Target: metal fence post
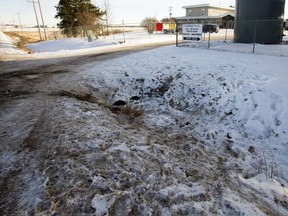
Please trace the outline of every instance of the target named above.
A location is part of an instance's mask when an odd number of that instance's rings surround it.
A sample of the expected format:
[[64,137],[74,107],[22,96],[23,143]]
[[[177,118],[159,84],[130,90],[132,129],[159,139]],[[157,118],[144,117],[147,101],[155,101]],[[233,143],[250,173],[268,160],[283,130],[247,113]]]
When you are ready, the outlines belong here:
[[258,20],[255,20],[255,26],[254,33],[253,46],[253,54],[255,51],[255,46],[257,34],[257,30]]
[[122,20],[123,33],[124,43],[126,42],[125,39],[125,31],[124,20]]
[[177,23],[176,24],[176,47],[178,47],[178,40],[179,28],[178,30],[179,27]]
[[208,40],[208,50],[210,47],[210,41],[211,27],[211,23],[209,18],[209,27]]

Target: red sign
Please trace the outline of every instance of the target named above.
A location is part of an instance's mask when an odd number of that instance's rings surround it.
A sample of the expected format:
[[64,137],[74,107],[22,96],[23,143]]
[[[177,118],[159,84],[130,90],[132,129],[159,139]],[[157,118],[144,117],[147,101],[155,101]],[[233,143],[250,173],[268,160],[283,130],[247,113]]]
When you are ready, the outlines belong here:
[[162,31],[163,29],[163,24],[161,23],[156,23],[156,31]]

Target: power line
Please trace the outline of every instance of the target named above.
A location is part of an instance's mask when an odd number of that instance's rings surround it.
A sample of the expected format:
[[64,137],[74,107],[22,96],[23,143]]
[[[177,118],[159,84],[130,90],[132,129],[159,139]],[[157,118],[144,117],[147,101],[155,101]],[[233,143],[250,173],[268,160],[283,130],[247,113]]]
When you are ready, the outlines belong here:
[[171,21],[172,14],[173,8],[173,7],[170,6],[168,12],[169,10],[169,16]]
[[18,15],[19,25],[20,25],[22,37],[23,37],[23,30],[20,18],[20,13],[19,12],[15,13]]

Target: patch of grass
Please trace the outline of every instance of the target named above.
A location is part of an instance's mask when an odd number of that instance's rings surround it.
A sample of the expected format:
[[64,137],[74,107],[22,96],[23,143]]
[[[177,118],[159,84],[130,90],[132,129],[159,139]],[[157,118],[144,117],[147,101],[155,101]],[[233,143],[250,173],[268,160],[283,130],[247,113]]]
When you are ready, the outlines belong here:
[[27,38],[23,36],[22,35],[19,39],[18,44],[17,42],[17,47],[21,49],[22,50],[29,52],[32,51],[28,49],[25,45],[29,43],[29,42],[28,38]]
[[96,99],[93,97],[91,92],[75,92],[68,90],[60,90],[59,93],[60,96],[65,96],[77,99],[78,100],[90,102],[92,103],[96,103]]
[[134,108],[129,105],[128,105],[124,107],[120,113],[128,116],[132,118],[136,118],[142,116],[143,116],[144,112],[144,109],[138,109]]
[[56,93],[52,93],[52,95],[55,95],[64,96],[76,99],[81,101],[85,101],[90,103],[94,103],[98,104],[98,105],[106,108],[110,108],[110,106],[106,104],[106,102],[94,96],[92,92],[90,91],[86,91],[76,92],[72,90],[63,89]]
[[16,46],[20,49],[24,51],[30,52],[32,51],[28,49],[25,45],[29,43],[32,43],[39,42],[39,39],[36,38],[32,36],[26,35],[24,34],[23,36],[21,32],[5,32],[5,34],[12,38],[14,38],[16,42],[15,43]]
[[63,96],[76,99],[77,100],[83,101],[91,103],[94,103],[100,106],[108,109],[112,112],[116,114],[121,115],[126,117],[131,121],[144,115],[144,109],[134,108],[130,105],[119,106],[115,106],[107,104],[106,101],[105,101],[100,98],[95,97],[91,91],[82,91],[78,92],[71,90],[63,89],[55,93],[50,94],[52,95],[59,96]]
[[112,106],[109,108],[111,112],[115,113],[116,114],[121,118],[119,119],[125,120],[123,121],[127,120],[131,123],[139,119],[144,115],[144,109],[140,108],[135,108],[128,104],[129,105],[121,106]]
[[4,33],[10,37],[20,37],[20,34],[17,32],[6,32]]
[[[123,33],[123,30],[118,29],[114,29],[112,33],[112,34],[116,34]],[[126,31],[127,33],[127,30]],[[128,32],[129,32],[129,31],[128,30]]]
[[77,100],[92,103],[97,104],[98,106],[106,108],[111,109],[111,106],[106,103],[105,101],[100,98],[96,97],[92,92],[88,90],[76,91],[68,89],[62,89],[57,92],[53,92],[49,95],[56,96],[67,97],[76,99]]

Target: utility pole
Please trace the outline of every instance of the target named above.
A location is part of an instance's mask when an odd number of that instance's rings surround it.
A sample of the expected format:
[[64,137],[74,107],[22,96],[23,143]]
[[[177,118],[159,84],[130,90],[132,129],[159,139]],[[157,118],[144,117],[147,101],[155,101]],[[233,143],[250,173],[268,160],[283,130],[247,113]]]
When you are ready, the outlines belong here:
[[172,13],[173,9],[174,8],[170,6],[168,12],[169,10],[169,16],[171,22]]
[[22,37],[24,36],[23,33],[22,25],[21,22],[20,17],[20,13],[19,12],[15,13],[18,15],[19,25],[20,25]]
[[33,6],[35,15],[38,28],[39,35],[41,42],[42,40],[42,38],[40,28],[38,17],[35,5],[35,1],[33,0],[28,0],[26,1],[33,4]]
[[47,38],[46,29],[43,16],[41,7],[40,2],[40,0],[38,0],[38,4],[41,17],[44,30],[45,38],[45,39],[47,42]]
[[174,27],[170,27],[172,26],[172,18],[171,20],[172,16],[172,13],[173,7],[170,6],[168,12],[169,10],[169,34],[173,33]]

